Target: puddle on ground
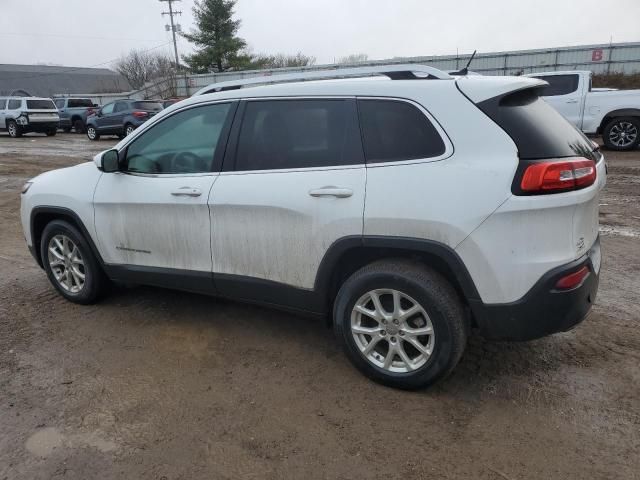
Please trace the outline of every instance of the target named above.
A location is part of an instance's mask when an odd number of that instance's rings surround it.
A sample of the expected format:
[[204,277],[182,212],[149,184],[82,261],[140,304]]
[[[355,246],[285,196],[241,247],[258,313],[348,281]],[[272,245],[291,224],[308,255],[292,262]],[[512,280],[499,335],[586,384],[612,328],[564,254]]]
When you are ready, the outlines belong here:
[[59,447],[75,448],[92,447],[103,453],[111,452],[117,448],[117,444],[111,441],[106,440],[96,433],[88,433],[74,434],[66,436],[53,427],[49,427],[39,430],[28,438],[25,444],[26,449],[35,456],[42,457],[48,457]]

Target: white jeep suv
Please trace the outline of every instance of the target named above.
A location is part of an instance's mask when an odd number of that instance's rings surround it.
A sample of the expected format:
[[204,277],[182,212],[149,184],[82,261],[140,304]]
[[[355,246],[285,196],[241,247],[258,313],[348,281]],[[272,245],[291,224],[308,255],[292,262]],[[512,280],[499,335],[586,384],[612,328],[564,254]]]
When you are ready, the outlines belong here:
[[[80,303],[95,302],[111,280],[200,292],[330,317],[341,345],[354,365],[372,379],[399,388],[428,386],[451,371],[462,356],[470,329],[477,328],[486,338],[524,340],[570,329],[586,316],[596,296],[600,264],[598,233],[598,196],[605,182],[605,161],[593,143],[538,97],[543,81],[520,77],[451,76],[428,66],[404,65],[267,77],[214,85],[165,110],[90,163],[49,172],[32,179],[23,189],[21,213],[27,244],[55,288],[67,299]],[[377,78],[322,80],[332,77],[364,77],[379,74]]]

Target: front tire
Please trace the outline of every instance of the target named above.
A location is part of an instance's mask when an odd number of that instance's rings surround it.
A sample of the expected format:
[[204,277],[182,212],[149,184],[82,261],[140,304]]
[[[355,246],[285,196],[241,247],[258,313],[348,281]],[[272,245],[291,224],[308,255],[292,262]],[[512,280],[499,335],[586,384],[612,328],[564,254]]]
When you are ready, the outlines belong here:
[[93,141],[97,141],[100,139],[100,135],[97,130],[95,126],[91,125],[88,125],[86,129],[86,133],[89,140]]
[[605,127],[603,131],[603,141],[608,149],[620,151],[626,151],[636,149],[640,143],[640,119],[637,117],[618,117],[610,121]]
[[51,137],[56,135],[57,134],[57,130],[53,129],[46,132],[46,136]]
[[431,385],[451,372],[460,359],[465,348],[469,329],[469,322],[457,293],[442,276],[430,268],[402,259],[375,262],[354,273],[340,288],[334,306],[334,322],[337,336],[351,362],[364,374],[371,379],[387,386],[405,389],[416,389]]
[[18,138],[22,136],[22,130],[20,126],[13,120],[8,120],[7,123],[7,130],[11,138]]
[[78,229],[69,223],[61,220],[54,220],[47,225],[43,231],[40,248],[42,262],[50,282],[63,297],[72,302],[82,304],[90,304],[98,300],[105,290],[107,284],[107,280],[90,246]]

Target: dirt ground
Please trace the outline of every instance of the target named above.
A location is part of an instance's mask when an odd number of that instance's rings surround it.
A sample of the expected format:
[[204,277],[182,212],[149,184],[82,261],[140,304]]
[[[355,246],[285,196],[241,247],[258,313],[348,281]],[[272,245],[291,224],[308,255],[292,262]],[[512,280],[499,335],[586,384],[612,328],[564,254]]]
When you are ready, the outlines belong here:
[[142,287],[118,290],[96,306],[77,306],[58,296],[27,251],[19,222],[19,190],[25,180],[43,171],[81,162],[116,142],[109,139],[91,143],[83,135],[61,134],[52,139],[37,135],[15,140],[0,134],[0,479],[229,479],[233,478],[384,479],[627,479],[640,477],[640,151],[621,154],[606,152],[609,168],[608,184],[601,200],[603,266],[600,291],[593,314],[574,331],[527,343],[490,343],[474,335],[462,360],[452,376],[428,391],[400,392],[370,382],[350,366],[324,322],[196,295]]

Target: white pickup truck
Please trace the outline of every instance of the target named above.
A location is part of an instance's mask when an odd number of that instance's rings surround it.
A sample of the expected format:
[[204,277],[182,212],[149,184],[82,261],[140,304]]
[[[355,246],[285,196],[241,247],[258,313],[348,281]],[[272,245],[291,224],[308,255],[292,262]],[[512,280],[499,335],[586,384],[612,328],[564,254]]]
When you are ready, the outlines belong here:
[[592,71],[556,71],[538,73],[528,75],[548,82],[550,86],[544,87],[543,98],[570,121],[588,135],[602,135],[605,145],[609,148],[615,150],[630,150],[638,147],[640,143],[640,90],[620,90],[592,89]]

